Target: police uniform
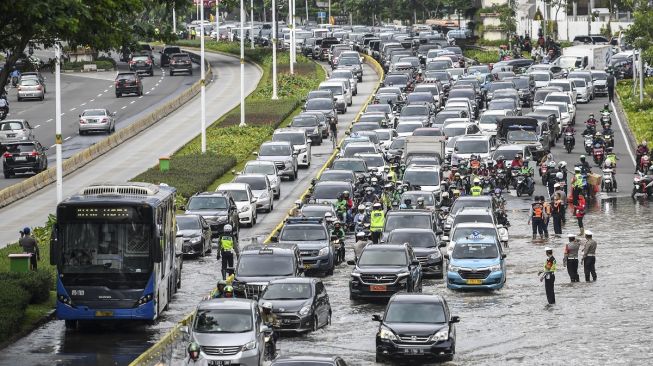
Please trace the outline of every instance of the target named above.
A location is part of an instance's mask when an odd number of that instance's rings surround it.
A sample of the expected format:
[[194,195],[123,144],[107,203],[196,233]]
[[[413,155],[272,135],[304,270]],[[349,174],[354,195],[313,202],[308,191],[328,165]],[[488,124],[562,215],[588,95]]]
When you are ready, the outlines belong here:
[[482,194],[483,188],[479,185],[475,185],[470,188],[471,197],[472,196],[481,196]]
[[555,300],[554,285],[555,281],[556,261],[552,254],[552,256],[547,258],[544,266],[543,277],[545,284],[545,289],[547,300],[549,304],[555,304]]
[[575,238],[576,237],[570,234],[569,238],[574,240],[569,241],[566,245],[564,251],[564,263],[567,268],[567,271],[570,277],[571,282],[579,282],[578,266],[579,262],[578,256],[580,244]]
[[221,268],[222,278],[225,279],[226,277],[226,269],[234,266],[234,237],[230,235],[223,235],[220,237],[219,246],[220,249],[219,254],[221,257]]
[[383,210],[372,210],[370,216],[370,224],[371,238],[373,243],[376,244],[379,242],[382,232],[385,220],[384,214]]
[[590,275],[593,281],[596,281],[597,277],[595,266],[596,259],[595,258],[596,250],[597,246],[597,242],[591,238],[591,231],[587,230],[586,234],[589,234],[590,237],[586,239],[586,242],[584,246],[583,253],[584,271],[586,282],[590,282]]

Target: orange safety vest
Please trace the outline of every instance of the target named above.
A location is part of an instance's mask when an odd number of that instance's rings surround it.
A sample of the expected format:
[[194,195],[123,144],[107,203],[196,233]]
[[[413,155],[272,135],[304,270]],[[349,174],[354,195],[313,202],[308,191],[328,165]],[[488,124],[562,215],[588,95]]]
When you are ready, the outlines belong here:
[[542,218],[543,214],[543,207],[541,204],[537,203],[538,204],[533,204],[532,209],[533,207],[533,217],[536,218]]

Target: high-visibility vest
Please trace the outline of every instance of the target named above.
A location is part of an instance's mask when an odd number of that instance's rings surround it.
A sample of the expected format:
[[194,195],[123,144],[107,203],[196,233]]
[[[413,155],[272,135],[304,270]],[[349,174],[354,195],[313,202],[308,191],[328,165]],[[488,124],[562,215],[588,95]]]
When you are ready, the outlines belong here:
[[541,204],[537,203],[532,205],[533,213],[532,212],[533,218],[542,218],[543,216],[543,207]]
[[580,173],[576,173],[578,174],[575,174],[575,179],[573,185],[576,188],[582,188],[583,186],[583,178],[581,174]]
[[220,240],[220,246],[221,250],[225,251],[229,251],[233,250],[234,244],[233,238],[230,236],[222,236]]
[[471,196],[481,196],[483,188],[480,186],[474,185],[476,186],[472,186],[470,190],[471,194]]
[[371,210],[370,223],[370,230],[373,231],[382,231],[384,224],[384,212],[381,210],[373,210],[372,212]]

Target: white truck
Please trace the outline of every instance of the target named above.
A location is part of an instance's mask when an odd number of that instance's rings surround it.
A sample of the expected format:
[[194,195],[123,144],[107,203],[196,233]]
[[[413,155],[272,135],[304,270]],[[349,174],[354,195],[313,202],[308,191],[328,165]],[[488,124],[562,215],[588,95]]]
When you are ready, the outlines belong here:
[[446,138],[442,136],[408,136],[407,138],[402,160],[405,164],[411,156],[421,156],[436,157],[442,161],[445,155]]
[[599,70],[603,70],[610,65],[612,54],[612,47],[609,45],[578,45],[565,48],[562,49],[562,56],[555,60],[553,64],[569,70],[588,70],[592,69]]

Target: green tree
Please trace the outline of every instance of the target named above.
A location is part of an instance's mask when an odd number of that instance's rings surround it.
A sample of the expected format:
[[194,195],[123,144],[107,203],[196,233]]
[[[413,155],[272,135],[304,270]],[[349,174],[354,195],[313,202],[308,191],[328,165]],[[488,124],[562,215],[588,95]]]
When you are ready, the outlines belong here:
[[634,22],[625,32],[627,42],[631,44],[636,48],[643,50],[643,54],[644,60],[650,64],[653,64],[653,23],[651,20],[653,17],[653,9],[647,7],[647,6],[643,6],[634,13]]

